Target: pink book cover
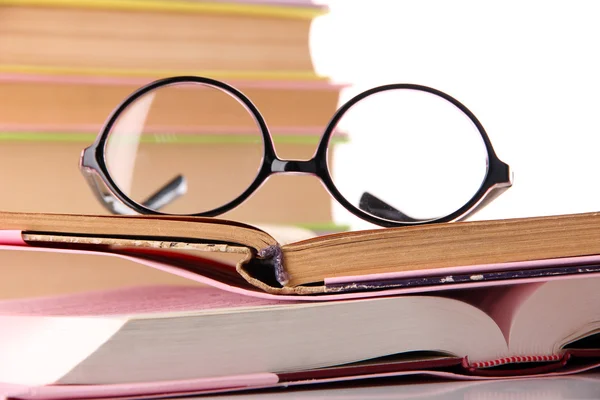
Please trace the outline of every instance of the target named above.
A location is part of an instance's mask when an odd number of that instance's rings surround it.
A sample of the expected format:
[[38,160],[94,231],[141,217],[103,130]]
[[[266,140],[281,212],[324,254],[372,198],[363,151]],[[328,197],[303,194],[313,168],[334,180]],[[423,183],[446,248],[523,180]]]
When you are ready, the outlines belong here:
[[[600,276],[600,272],[597,268],[600,263],[600,255],[483,265],[450,267],[440,269],[420,270],[325,279],[326,294],[312,295],[278,295],[264,292],[248,284],[237,275],[210,274],[211,268],[231,269],[231,266],[196,256],[152,249],[130,249],[118,252],[105,247],[89,245],[86,250],[56,247],[39,247],[27,244],[21,237],[21,231],[7,230],[0,230],[0,249],[29,251],[86,254],[123,258],[152,268],[233,293],[270,300],[285,301],[320,301],[343,300],[435,292],[446,290],[466,289],[551,281],[561,279],[577,279],[583,274],[590,277]],[[433,277],[432,284],[420,285],[396,286],[392,283],[402,280],[418,282]],[[548,268],[556,272],[530,276],[529,271],[544,271]],[[561,268],[574,269],[577,273],[557,274]],[[487,273],[497,274],[499,270],[501,275],[494,275],[495,279],[486,280],[481,278]],[[364,283],[366,290],[353,290]],[[465,276],[466,280],[458,281],[458,275]],[[512,276],[513,271],[521,273]]]
[[[0,397],[28,399],[76,399],[105,397],[116,398],[148,398],[178,395],[216,393],[265,388],[312,385],[322,383],[346,381],[362,381],[367,379],[398,376],[427,375],[448,379],[473,381],[506,378],[521,378],[527,376],[557,376],[584,371],[598,366],[598,352],[572,350],[556,357],[547,359],[545,363],[531,367],[525,364],[522,370],[513,370],[505,373],[480,369],[488,365],[474,365],[461,358],[448,358],[417,361],[388,362],[324,368],[307,371],[277,373],[272,371],[236,376],[127,384],[26,386],[0,383]],[[38,248],[28,245],[22,240],[20,231],[0,231],[0,250],[44,251],[89,254],[123,258],[203,283],[210,287],[182,287],[164,286],[129,288],[106,292],[95,292],[46,298],[0,301],[0,314],[6,323],[10,317],[27,315],[80,316],[182,311],[232,307],[272,305],[287,302],[325,301],[430,292],[448,289],[444,284],[424,288],[399,288],[369,292],[334,293],[321,296],[279,296],[224,282],[174,267],[166,263],[145,259],[142,253],[129,254],[53,248]],[[376,281],[403,278],[412,274],[427,276],[433,271],[424,271],[353,278],[349,281]],[[555,260],[554,264],[571,265],[583,262],[588,264],[600,261],[600,256]],[[498,286],[502,281],[486,282],[459,283],[454,288]],[[469,273],[498,270],[498,265],[469,267]],[[517,282],[537,282],[562,278],[558,277],[525,278]],[[503,265],[504,270],[523,268],[522,262]],[[551,265],[547,260],[532,263],[538,267]],[[465,273],[463,269],[450,268],[448,274]],[[528,360],[499,360],[499,362],[524,361],[543,361],[532,359]],[[10,328],[7,333],[0,331],[0,341],[4,335],[10,335]]]

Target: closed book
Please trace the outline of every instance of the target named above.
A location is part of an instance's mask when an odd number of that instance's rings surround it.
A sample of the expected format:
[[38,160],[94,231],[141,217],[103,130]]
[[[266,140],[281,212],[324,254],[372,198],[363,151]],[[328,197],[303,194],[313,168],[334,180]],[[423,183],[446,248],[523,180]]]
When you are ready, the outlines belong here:
[[[239,255],[231,269],[220,270],[219,277],[243,282],[244,287],[281,295],[320,294],[443,285],[453,286],[465,283],[527,279],[548,279],[554,276],[596,272],[594,257],[600,253],[600,214],[594,213],[484,221],[475,221],[334,233],[286,243],[280,242],[267,232],[252,225],[223,219],[181,216],[116,216],[1,212],[0,227],[9,234],[8,238],[18,245],[32,247],[59,247],[120,252],[135,251],[138,256],[201,274],[211,272],[194,266],[198,254],[224,254]],[[579,257],[593,257],[589,262]]]
[[235,72],[247,78],[256,78],[277,74],[288,77],[307,78],[315,76],[309,49],[309,31],[312,20],[325,11],[311,6],[289,6],[241,2],[141,1],[72,1],[58,0],[40,1],[15,0],[1,2],[0,17],[3,21],[0,31],[0,63],[2,71],[65,73],[84,72],[89,75],[119,75],[125,73],[141,76],[172,75],[177,73],[214,75],[218,71]]

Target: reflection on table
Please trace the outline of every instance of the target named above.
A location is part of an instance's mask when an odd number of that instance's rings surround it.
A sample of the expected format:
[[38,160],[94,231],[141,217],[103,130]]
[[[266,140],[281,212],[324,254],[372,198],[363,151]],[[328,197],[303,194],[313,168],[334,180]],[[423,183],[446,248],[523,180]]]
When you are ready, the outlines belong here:
[[321,399],[349,400],[354,399],[421,399],[425,400],[442,399],[448,400],[461,399],[492,399],[496,400],[545,399],[600,399],[600,373],[590,373],[563,377],[554,377],[530,379],[513,379],[489,381],[466,381],[454,382],[435,380],[426,380],[416,381],[412,379],[379,380],[367,381],[357,384],[330,385],[308,388],[293,388],[241,393],[236,395],[229,394],[217,396],[201,397],[203,399],[213,399],[234,398],[238,400],[263,399],[308,399],[312,400]]

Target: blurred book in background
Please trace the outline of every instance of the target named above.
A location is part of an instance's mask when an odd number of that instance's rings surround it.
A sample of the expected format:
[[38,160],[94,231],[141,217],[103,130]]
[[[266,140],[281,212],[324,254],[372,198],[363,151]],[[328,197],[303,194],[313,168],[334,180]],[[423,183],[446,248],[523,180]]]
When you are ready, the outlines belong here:
[[[129,1],[117,2],[38,1],[16,0],[2,3],[0,10],[0,125],[1,150],[4,166],[19,167],[19,173],[5,177],[4,187],[27,187],[26,191],[2,198],[4,210],[94,213],[103,211],[90,194],[76,167],[80,149],[90,144],[113,108],[137,88],[157,78],[174,75],[194,74],[223,80],[244,92],[264,115],[281,157],[305,159],[312,155],[324,128],[336,109],[340,88],[314,73],[309,48],[309,33],[311,20],[326,10],[308,2],[279,3],[261,1],[251,2],[188,2]],[[331,200],[317,181],[309,177],[274,178],[249,202],[226,217],[248,222],[298,224],[317,229],[325,227],[331,222]],[[190,138],[155,136],[146,138],[162,144],[154,147],[162,156],[152,155],[153,160],[167,162],[173,157],[190,157],[190,163],[204,155],[227,152],[233,149],[228,138],[190,147]],[[180,98],[168,106],[191,113],[202,106]],[[207,114],[202,114],[197,122],[202,125]],[[223,123],[227,123],[226,116],[214,117]],[[146,179],[151,180],[153,171],[148,170]]]
[[[308,1],[129,1],[9,0],[0,2],[0,157],[3,193],[0,209],[10,211],[82,213],[107,213],[92,194],[77,168],[81,150],[92,143],[111,111],[134,90],[158,78],[177,75],[198,75],[221,80],[244,92],[264,116],[280,158],[309,159],[314,152],[323,130],[336,109],[341,87],[314,73],[309,44],[311,21],[328,10]],[[160,109],[167,115],[197,115],[195,132],[176,132],[163,125],[164,131],[144,132],[144,143],[137,155],[136,183],[156,186],[156,170],[176,160],[187,165],[186,178],[190,181],[206,179],[221,182],[225,191],[237,177],[236,167],[244,168],[244,142],[235,143],[244,127],[230,122],[227,113],[200,113],[202,102],[211,103],[213,99],[187,99],[182,96]],[[250,200],[222,217],[251,223],[296,225],[320,232],[344,229],[332,223],[331,199],[317,179],[309,176],[274,176]],[[220,157],[238,161],[225,170],[216,170],[213,160]],[[179,199],[189,209],[198,198],[195,191]],[[205,139],[204,124],[211,125],[211,138]],[[206,196],[221,189],[212,185]],[[212,110],[219,110],[218,104],[212,104]]]

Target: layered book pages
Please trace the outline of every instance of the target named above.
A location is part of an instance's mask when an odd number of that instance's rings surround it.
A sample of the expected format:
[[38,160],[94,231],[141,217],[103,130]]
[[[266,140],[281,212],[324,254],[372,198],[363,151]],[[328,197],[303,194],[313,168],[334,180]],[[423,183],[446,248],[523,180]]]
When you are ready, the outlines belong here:
[[[46,254],[63,254],[74,260],[117,258],[182,277],[188,282],[169,285],[139,285],[120,289],[2,300],[0,310],[3,329],[0,335],[0,387],[5,395],[24,398],[83,398],[217,392],[378,377],[423,374],[456,379],[480,379],[567,374],[587,370],[600,364],[598,340],[600,265],[600,213],[489,221],[466,222],[332,234],[283,245],[267,233],[251,226],[219,219],[174,217],[128,217],[1,213],[2,253]],[[236,265],[205,256],[214,253],[230,254],[238,258]]]

